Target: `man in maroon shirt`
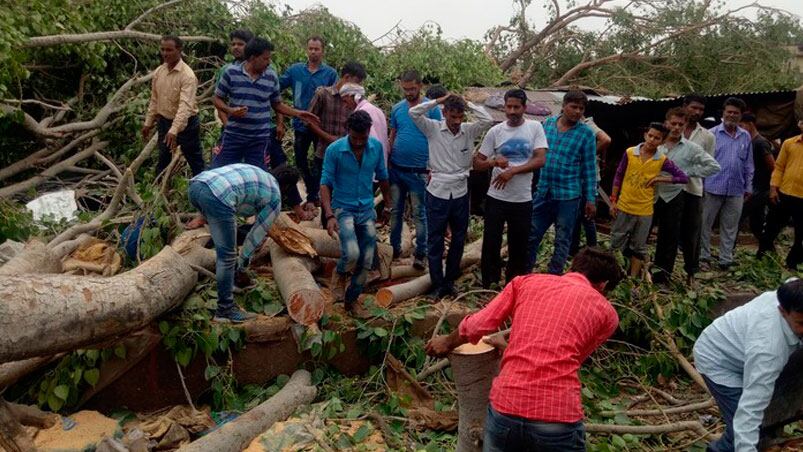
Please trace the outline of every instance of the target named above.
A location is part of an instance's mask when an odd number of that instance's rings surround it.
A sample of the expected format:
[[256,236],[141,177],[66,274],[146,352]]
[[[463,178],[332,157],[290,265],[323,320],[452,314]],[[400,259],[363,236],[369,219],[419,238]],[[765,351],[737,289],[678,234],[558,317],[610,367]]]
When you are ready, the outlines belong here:
[[574,259],[569,273],[564,275],[534,274],[516,277],[485,308],[463,319],[458,328],[449,336],[436,336],[426,346],[427,353],[433,356],[445,356],[458,346],[468,342],[476,344],[485,335],[496,331],[508,320],[512,321],[509,343],[503,354],[500,372],[493,382],[485,428],[484,451],[585,451],[581,388],[578,371],[584,360],[613,334],[618,325],[617,313],[603,294],[616,286],[623,276],[613,254],[595,247],[583,249]]

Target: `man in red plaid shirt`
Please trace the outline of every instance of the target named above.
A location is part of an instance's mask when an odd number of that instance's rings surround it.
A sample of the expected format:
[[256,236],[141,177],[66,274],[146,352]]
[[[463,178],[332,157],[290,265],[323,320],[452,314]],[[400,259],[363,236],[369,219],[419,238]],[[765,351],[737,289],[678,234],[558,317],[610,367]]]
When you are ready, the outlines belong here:
[[569,273],[564,275],[534,274],[516,277],[482,310],[466,317],[451,335],[434,337],[426,346],[427,353],[434,356],[445,356],[458,346],[468,342],[476,344],[487,334],[497,331],[507,320],[512,321],[509,344],[504,350],[500,372],[493,382],[485,428],[484,451],[585,451],[581,386],[577,372],[584,360],[613,334],[618,325],[617,313],[603,294],[616,286],[623,276],[613,254],[598,248],[585,248],[574,259]]

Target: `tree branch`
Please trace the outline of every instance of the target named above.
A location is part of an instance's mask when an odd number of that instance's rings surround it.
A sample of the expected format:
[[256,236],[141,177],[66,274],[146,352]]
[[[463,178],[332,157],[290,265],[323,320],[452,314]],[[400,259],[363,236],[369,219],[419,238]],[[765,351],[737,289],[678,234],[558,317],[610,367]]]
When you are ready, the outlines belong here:
[[147,10],[139,16],[130,22],[124,29],[124,30],[128,31],[133,30],[135,26],[142,22],[145,17],[157,11],[168,7],[181,2],[185,0],[173,0],[157,5]]
[[[76,34],[68,34],[41,36],[31,38],[22,45],[26,48],[34,48],[47,47],[66,44],[72,44],[92,42],[118,40],[123,39],[130,39],[150,41],[161,41],[161,35],[131,30],[119,30],[117,31],[111,31],[95,32]],[[205,36],[179,36],[184,42],[217,42],[216,38]]]

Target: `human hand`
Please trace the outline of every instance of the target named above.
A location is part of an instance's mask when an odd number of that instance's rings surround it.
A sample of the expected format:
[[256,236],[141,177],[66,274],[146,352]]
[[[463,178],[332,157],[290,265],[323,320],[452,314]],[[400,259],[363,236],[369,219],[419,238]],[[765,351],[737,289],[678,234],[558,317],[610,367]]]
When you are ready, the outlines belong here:
[[494,166],[504,169],[508,168],[509,164],[509,162],[507,158],[503,156],[498,156],[494,158]]
[[513,176],[515,175],[511,169],[509,169],[500,173],[496,176],[492,182],[492,184],[496,189],[500,190],[504,189]]
[[503,352],[506,348],[508,344],[506,340],[503,335],[499,334],[491,334],[493,335],[484,336],[481,341],[492,346],[498,350]]
[[285,135],[286,131],[286,127],[284,121],[280,121],[277,125],[276,130],[276,136],[277,140],[281,142],[283,139]]
[[245,116],[248,110],[248,106],[242,106],[238,107],[234,107],[229,109],[228,115],[232,117],[235,117],[240,118]]
[[585,217],[589,220],[591,220],[595,218],[596,214],[596,206],[594,202],[587,202],[585,206]]
[[307,123],[317,125],[315,126],[320,126],[320,120],[318,116],[310,112],[306,111],[299,111],[297,117],[303,121]]
[[453,349],[449,336],[445,335],[438,335],[431,339],[425,346],[425,352],[430,356],[439,358],[447,356]]
[[141,130],[142,137],[144,141],[147,141],[153,128],[153,126],[143,126]]
[[777,187],[770,187],[769,197],[769,201],[774,205],[777,205],[779,202],[779,193]]
[[164,142],[167,146],[169,149],[173,150],[176,148],[177,144],[177,136],[176,134],[172,132],[168,132],[165,137]]
[[618,213],[617,202],[613,200],[611,200],[612,207],[610,212],[612,217],[615,219]]
[[336,219],[333,215],[327,219],[327,221],[326,225],[328,234],[333,238],[338,238],[337,235],[339,231],[339,227],[337,223]]

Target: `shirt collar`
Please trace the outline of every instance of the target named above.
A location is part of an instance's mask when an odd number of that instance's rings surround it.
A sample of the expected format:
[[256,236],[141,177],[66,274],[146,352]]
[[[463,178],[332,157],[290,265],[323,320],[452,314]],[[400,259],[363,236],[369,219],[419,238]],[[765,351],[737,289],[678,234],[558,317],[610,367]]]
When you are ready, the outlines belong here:
[[562,276],[562,277],[579,283],[591,287],[593,287],[591,283],[587,277],[583,274],[578,272],[568,272]]
[[780,319],[781,325],[782,330],[786,341],[789,346],[801,346],[801,339],[794,333],[786,320],[778,310],[778,315]]
[[[635,156],[640,156],[640,151],[643,143],[639,143],[634,149],[633,154]],[[657,149],[656,151],[652,157],[652,160],[657,160],[661,158],[661,153]]]
[[[714,127],[714,133],[717,134],[721,132],[730,137],[731,137],[730,133],[728,133],[724,126],[724,123],[721,123]],[[732,136],[735,139],[737,139],[743,134],[747,135],[748,139],[752,139],[747,131],[741,127],[737,126],[736,132],[735,136]]]
[[457,134],[452,133],[447,124],[446,125],[446,120],[441,120],[440,123],[440,131],[443,132],[448,132],[451,136],[456,137],[460,136],[463,132],[463,123],[460,128]]
[[187,66],[183,59],[180,59],[177,64],[172,68],[174,69],[170,69],[166,62],[165,64],[165,68],[169,71],[167,72],[171,72],[175,71],[180,72],[184,71],[184,66]]
[[795,141],[798,142],[803,142],[803,134],[797,136]]

